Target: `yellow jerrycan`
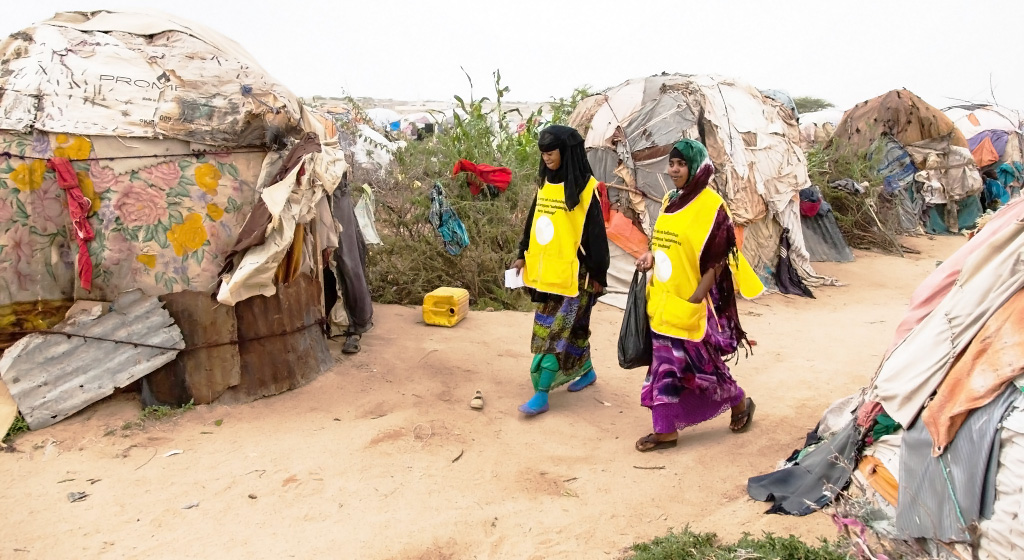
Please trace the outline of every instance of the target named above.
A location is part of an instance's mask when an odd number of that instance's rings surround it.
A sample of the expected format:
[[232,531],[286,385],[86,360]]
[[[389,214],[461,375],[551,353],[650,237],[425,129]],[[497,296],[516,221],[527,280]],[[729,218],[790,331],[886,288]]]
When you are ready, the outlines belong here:
[[469,294],[467,290],[461,288],[441,287],[431,292],[424,297],[422,313],[424,322],[431,325],[453,327],[468,315],[469,309]]

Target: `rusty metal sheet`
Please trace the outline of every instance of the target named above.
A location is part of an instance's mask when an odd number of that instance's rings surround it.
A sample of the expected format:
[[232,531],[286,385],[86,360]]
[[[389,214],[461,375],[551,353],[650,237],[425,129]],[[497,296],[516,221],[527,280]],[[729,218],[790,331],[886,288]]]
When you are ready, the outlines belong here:
[[172,360],[185,345],[181,332],[157,298],[145,295],[141,290],[130,290],[119,295],[111,305],[110,312],[98,317],[87,313],[69,318],[57,325],[49,333],[34,333],[23,338],[5,352],[0,361],[0,373],[30,427],[36,429],[51,425],[126,386]]
[[145,380],[148,390],[155,401],[164,404],[179,406],[191,401],[197,404],[209,404],[215,401],[230,387],[237,385],[241,379],[241,363],[237,345],[237,327],[234,308],[218,304],[211,293],[185,291],[159,296],[171,316],[182,329],[186,346],[173,361],[147,376]]
[[237,404],[280,393],[303,385],[330,368],[333,363],[323,330],[322,285],[307,273],[302,273],[293,282],[278,286],[277,294],[273,297],[255,296],[242,301],[234,306],[236,315],[242,373],[240,383],[226,390],[216,403],[223,404]]

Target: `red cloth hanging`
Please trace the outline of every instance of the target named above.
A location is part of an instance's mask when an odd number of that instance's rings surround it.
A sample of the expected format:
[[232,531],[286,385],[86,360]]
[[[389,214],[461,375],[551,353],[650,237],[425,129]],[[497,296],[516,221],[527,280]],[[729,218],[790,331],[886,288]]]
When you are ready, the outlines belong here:
[[508,188],[513,174],[509,168],[501,167],[497,167],[485,164],[477,164],[465,159],[461,159],[455,165],[452,172],[452,177],[456,177],[459,173],[464,172],[473,174],[467,177],[467,181],[470,186],[470,190],[473,195],[478,195],[484,187],[484,184],[490,184],[497,188],[500,192],[504,192]]
[[90,292],[93,275],[93,265],[88,248],[88,242],[94,239],[95,235],[91,225],[88,220],[88,214],[92,203],[81,191],[77,174],[68,158],[52,158],[47,161],[47,166],[56,172],[58,186],[65,191],[67,197],[70,217],[72,222],[72,234],[79,246],[76,268],[81,287]]
[[611,206],[609,197],[605,183],[599,182],[596,187],[597,192],[599,199],[603,217],[606,224],[611,220]]

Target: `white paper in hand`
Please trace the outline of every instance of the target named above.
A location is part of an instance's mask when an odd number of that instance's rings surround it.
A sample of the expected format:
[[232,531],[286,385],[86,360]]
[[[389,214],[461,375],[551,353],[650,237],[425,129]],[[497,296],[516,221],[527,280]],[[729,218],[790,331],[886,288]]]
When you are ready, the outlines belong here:
[[513,268],[505,271],[505,287],[512,289],[523,287],[525,286],[519,270]]

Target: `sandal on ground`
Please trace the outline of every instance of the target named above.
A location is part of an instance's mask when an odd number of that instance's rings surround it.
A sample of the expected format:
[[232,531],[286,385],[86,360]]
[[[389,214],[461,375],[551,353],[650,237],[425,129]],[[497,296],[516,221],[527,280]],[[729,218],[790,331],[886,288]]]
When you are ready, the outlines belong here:
[[342,348],[342,352],[346,354],[354,354],[359,352],[361,348],[360,345],[360,335],[349,335],[346,340]]
[[660,449],[664,449],[676,447],[678,441],[677,439],[667,440],[658,440],[656,434],[651,433],[638,440],[635,445],[636,450],[640,452],[648,452]]
[[[754,402],[751,398],[747,397],[745,400],[745,409],[743,413],[731,415],[730,429],[735,433],[740,433],[745,432],[751,423],[756,406]],[[742,422],[737,428],[736,426],[737,422]]]
[[472,409],[479,410],[483,408],[484,404],[482,392],[478,390],[475,395],[471,400],[469,405]]

